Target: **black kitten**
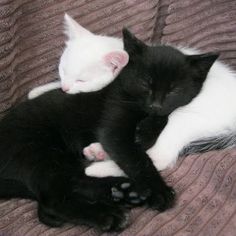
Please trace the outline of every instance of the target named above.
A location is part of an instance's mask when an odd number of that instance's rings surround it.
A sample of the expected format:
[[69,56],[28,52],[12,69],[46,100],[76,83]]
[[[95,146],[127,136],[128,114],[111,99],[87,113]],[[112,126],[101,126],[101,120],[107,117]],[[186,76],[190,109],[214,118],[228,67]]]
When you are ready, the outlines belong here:
[[[0,197],[10,198],[15,197],[26,197],[38,200],[38,211],[39,219],[46,224],[53,226],[59,226],[66,222],[77,224],[81,223],[99,227],[104,230],[118,230],[124,228],[127,224],[126,212],[122,204],[135,204],[148,197],[149,205],[163,211],[173,205],[174,193],[172,188],[168,187],[157,171],[148,157],[139,146],[134,143],[134,133],[137,123],[149,114],[150,108],[143,96],[143,88],[147,82],[145,71],[150,69],[144,68],[143,73],[139,74],[139,46],[129,32],[124,31],[124,41],[128,52],[136,50],[137,58],[131,55],[131,61],[124,72],[120,74],[116,81],[101,91],[83,94],[69,95],[58,90],[50,92],[33,100],[27,101],[12,109],[3,119],[0,123]],[[86,176],[84,170],[89,164],[82,154],[82,149],[90,143],[100,141],[113,159],[123,168],[131,179],[110,177],[100,179]],[[136,197],[129,195],[131,191],[137,191],[140,195]],[[151,56],[149,62],[156,59]],[[132,187],[129,182],[135,182]]]
[[208,53],[196,55],[186,55],[181,51],[170,46],[165,46],[163,45],[155,47],[155,50],[151,50],[143,45],[143,56],[139,68],[142,68],[142,65],[148,65],[148,70],[146,71],[147,75],[149,69],[149,75],[157,78],[151,82],[148,78],[145,84],[143,84],[146,91],[146,99],[151,111],[148,116],[137,125],[136,136],[136,142],[140,144],[146,150],[152,147],[157,140],[159,135],[167,123],[168,117],[175,109],[188,104],[199,94],[206,79],[209,71],[211,67],[218,57],[219,53]]
[[193,55],[189,56],[170,46],[161,46],[149,47],[130,34],[128,31],[124,31],[124,43],[125,49],[129,53],[130,59],[128,66],[123,69],[122,73],[113,84],[115,88],[107,98],[104,119],[102,123],[103,128],[100,132],[99,140],[108,154],[119,166],[136,184],[138,192],[142,195],[149,196],[148,201],[151,207],[161,210],[167,208],[169,203],[168,199],[170,190],[163,182],[144,150],[150,147],[150,143],[143,139],[142,128],[147,126],[153,131],[144,136],[152,141],[151,146],[156,139],[153,134],[158,135],[167,123],[168,115],[174,110],[191,102],[193,98],[197,96],[201,89],[210,68],[219,55],[212,54]]

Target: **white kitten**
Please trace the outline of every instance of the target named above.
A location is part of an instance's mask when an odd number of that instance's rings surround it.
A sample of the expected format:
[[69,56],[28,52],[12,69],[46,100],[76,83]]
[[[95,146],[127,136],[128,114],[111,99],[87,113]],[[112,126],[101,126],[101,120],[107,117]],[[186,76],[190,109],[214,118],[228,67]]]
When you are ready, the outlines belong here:
[[[158,170],[162,170],[175,164],[180,152],[190,143],[197,140],[204,140],[213,137],[212,142],[207,148],[207,150],[214,149],[214,145],[218,145],[224,148],[235,146],[236,142],[236,73],[232,71],[229,67],[218,61],[216,61],[211,68],[209,72],[200,94],[187,105],[177,109],[170,115],[167,125],[161,133],[156,142],[147,152]],[[92,176],[97,176],[104,177],[103,172],[106,168],[106,172],[112,173],[116,176],[123,175],[120,169],[115,163],[111,164],[110,162],[105,161],[103,162],[95,163],[86,169],[86,173]],[[184,53],[189,55],[200,53],[194,49],[178,48]],[[107,168],[111,168],[112,166],[113,170],[107,170]],[[201,145],[201,142],[196,143]]]
[[90,92],[100,90],[114,80],[124,66],[128,63],[129,57],[127,53],[123,49],[123,44],[122,40],[117,38],[99,35],[94,34],[84,28],[75,21],[69,15],[65,14],[64,20],[66,32],[65,32],[68,37],[65,49],[60,59],[59,68],[60,81],[52,82],[42,86],[40,86],[30,91],[27,98],[32,99],[48,91],[59,88],[69,94],[74,94],[82,92]]

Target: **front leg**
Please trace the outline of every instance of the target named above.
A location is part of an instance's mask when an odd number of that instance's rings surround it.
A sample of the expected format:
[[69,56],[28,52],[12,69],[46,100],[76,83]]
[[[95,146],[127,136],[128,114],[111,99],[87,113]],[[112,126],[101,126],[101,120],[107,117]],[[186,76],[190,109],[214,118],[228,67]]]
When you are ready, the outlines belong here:
[[106,111],[109,116],[104,118],[103,128],[100,134],[100,141],[106,151],[109,155],[135,184],[139,194],[145,198],[148,198],[149,205],[152,207],[162,211],[172,206],[174,199],[174,192],[172,188],[167,185],[154,166],[148,155],[143,151],[139,145],[134,143],[136,126],[140,119],[140,114],[139,114],[133,110],[130,110],[125,107],[118,107],[114,108],[114,103],[112,107],[112,112]]
[[51,82],[47,84],[40,86],[37,87],[31,90],[28,95],[28,99],[33,99],[37,97],[42,95],[43,94],[52,90],[54,90],[60,88],[61,88],[61,82],[59,81],[53,81],[55,82]]
[[211,130],[216,130],[212,121],[213,126],[206,121],[200,117],[199,119],[198,113],[190,114],[186,117],[184,112],[175,115],[171,115],[169,119],[168,123],[158,138],[156,142],[147,152],[149,156],[158,170],[163,170],[169,167],[173,167],[177,160],[179,155],[185,146],[186,147],[190,142],[197,140],[202,137],[203,134],[207,133]]
[[168,116],[158,116],[154,114],[153,114],[151,115],[150,115],[141,121],[137,126],[135,135],[135,139],[136,143],[140,144],[144,150],[146,150],[153,146],[155,143],[162,130],[163,130],[166,125],[168,120]]
[[[86,168],[86,174],[89,176],[103,177],[110,176],[125,176],[125,174],[114,161],[107,159],[110,159],[108,155],[105,151],[100,143],[93,143],[83,149],[83,153],[88,160],[96,161]],[[141,145],[142,149],[147,150],[154,145],[158,137],[163,129],[166,125],[168,120],[167,116],[150,115],[139,123],[136,129],[135,136],[135,142]],[[101,161],[105,159],[107,161]]]

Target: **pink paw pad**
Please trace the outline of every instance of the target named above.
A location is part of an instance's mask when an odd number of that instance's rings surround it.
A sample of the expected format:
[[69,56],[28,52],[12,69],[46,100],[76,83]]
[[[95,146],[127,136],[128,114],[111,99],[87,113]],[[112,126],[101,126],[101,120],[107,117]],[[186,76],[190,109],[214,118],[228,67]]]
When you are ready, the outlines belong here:
[[108,154],[104,151],[102,145],[99,143],[93,143],[83,149],[83,153],[88,160],[93,161],[91,160],[96,161],[102,161],[108,158]]
[[92,152],[89,147],[90,146],[86,147],[83,149],[83,153],[85,157],[89,160],[94,160],[94,157]]

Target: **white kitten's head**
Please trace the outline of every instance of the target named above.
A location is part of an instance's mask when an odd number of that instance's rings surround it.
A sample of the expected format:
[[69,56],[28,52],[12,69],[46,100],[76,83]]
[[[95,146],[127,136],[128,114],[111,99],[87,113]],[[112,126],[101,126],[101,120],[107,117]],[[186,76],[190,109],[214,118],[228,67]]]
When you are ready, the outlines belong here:
[[128,62],[129,56],[123,49],[123,44],[122,40],[116,38],[98,35],[92,33],[84,28],[69,16],[66,13],[64,18],[65,24],[66,34],[68,38],[65,49],[60,59],[59,72],[62,88],[66,92],[72,94],[80,92],[80,88],[81,81],[85,83],[93,80],[98,82],[95,89],[95,87],[91,88],[91,91],[99,90],[109,84],[118,75],[121,70]]

